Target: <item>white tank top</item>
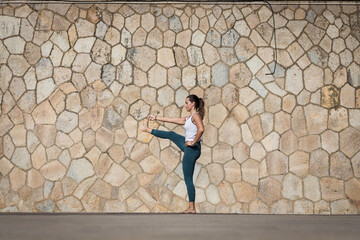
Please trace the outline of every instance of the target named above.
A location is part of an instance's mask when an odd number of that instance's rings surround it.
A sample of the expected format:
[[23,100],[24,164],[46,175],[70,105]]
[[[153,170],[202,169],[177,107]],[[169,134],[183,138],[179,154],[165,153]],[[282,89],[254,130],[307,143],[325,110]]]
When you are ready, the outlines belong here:
[[[192,116],[194,115],[191,115],[191,116],[187,118],[184,126],[185,130],[185,141],[192,141],[194,140],[197,133],[197,127],[192,121]],[[201,137],[199,141],[202,141],[202,139]]]

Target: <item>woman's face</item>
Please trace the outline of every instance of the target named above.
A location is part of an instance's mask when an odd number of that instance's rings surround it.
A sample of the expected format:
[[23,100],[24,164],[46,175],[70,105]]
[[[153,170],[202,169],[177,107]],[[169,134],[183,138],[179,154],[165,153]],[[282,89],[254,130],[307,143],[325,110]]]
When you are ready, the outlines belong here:
[[186,97],[185,103],[185,107],[188,112],[190,111],[195,104],[195,102],[191,102],[188,97],[187,99]]

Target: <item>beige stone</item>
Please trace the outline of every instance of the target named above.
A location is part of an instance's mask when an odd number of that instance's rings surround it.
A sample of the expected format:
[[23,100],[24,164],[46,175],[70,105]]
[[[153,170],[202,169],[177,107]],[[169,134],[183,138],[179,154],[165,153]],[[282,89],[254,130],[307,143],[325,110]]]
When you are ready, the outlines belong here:
[[287,214],[292,213],[293,209],[293,205],[291,201],[284,199],[282,199],[274,203],[270,206],[270,213],[273,214]]
[[281,111],[275,114],[275,130],[280,134],[284,133],[285,132],[290,129],[291,123],[291,115],[282,111]]
[[114,186],[121,186],[130,176],[130,175],[124,168],[119,165],[115,163],[112,164],[112,165],[105,176],[104,175],[104,180]]
[[292,129],[297,137],[300,137],[305,135],[308,133],[306,129],[306,120],[304,112],[302,107],[301,106],[297,106],[294,110],[291,120],[292,125]]
[[344,193],[344,184],[342,180],[335,178],[330,177],[326,177],[321,179],[320,178],[321,192],[322,198],[327,201],[332,201],[344,198],[345,194]]
[[164,164],[162,165],[157,165],[156,170],[156,171],[160,171],[160,168],[164,167],[167,173],[171,173],[175,168],[178,164],[180,160],[180,154],[174,148],[170,147],[169,147],[160,152],[162,153],[160,155],[160,161]]
[[231,144],[229,145],[233,146],[238,143],[241,139],[241,135],[240,128],[235,118],[229,118],[224,121],[223,125],[219,130],[219,140],[226,143]]
[[267,151],[269,152],[275,150],[279,148],[279,144],[280,136],[275,132],[273,132],[271,133],[261,141],[266,150]]
[[294,204],[294,213],[297,214],[313,214],[314,210],[313,203],[311,201],[305,200],[296,200]]
[[264,178],[259,181],[258,195],[260,199],[269,205],[276,201],[281,199],[282,195],[281,194],[281,190],[282,186],[280,182],[269,177],[268,178]]
[[26,146],[26,130],[24,125],[22,123],[21,125],[17,125],[11,129],[10,134],[10,135],[15,146]]
[[249,213],[254,213],[269,214],[269,209],[267,205],[263,202],[259,200],[255,200],[251,202],[249,206]]
[[97,195],[97,196],[109,199],[111,198],[111,185],[107,183],[101,179],[97,179],[90,189],[90,191]]
[[12,170],[14,166],[9,160],[4,157],[0,159],[0,173],[4,176],[8,175],[8,173]]
[[360,131],[357,130],[351,127],[348,127],[348,128],[341,132],[340,135],[340,150],[348,157],[353,157],[358,150],[359,150],[360,142]]
[[110,131],[103,127],[100,128],[100,129],[96,131],[96,145],[103,151],[105,151],[112,145],[114,136],[113,132]]
[[45,180],[42,176],[37,170],[31,169],[27,174],[27,185],[35,189],[36,188],[43,186],[44,182],[45,184]]
[[203,55],[205,63],[209,66],[211,66],[213,65],[220,60],[220,56],[216,48],[215,48],[211,45],[206,42],[205,42],[203,47],[202,48]]
[[288,155],[291,154],[297,150],[298,150],[299,145],[298,144],[298,139],[294,133],[292,133],[294,132],[290,130],[286,132],[285,132],[280,139],[280,147],[279,149],[283,152]]
[[327,127],[327,110],[315,105],[310,104],[306,106],[305,105],[304,109],[307,122],[307,128],[309,132],[310,133],[314,134],[318,134],[324,131]]
[[327,202],[323,200],[316,202],[314,208],[314,214],[318,214],[323,215],[328,214],[326,215],[330,214],[330,204]]
[[353,172],[350,160],[344,154],[340,152],[335,152],[337,153],[333,153],[330,157],[330,176],[336,177],[340,179],[347,180],[352,177],[353,177]]
[[282,192],[283,197],[288,199],[293,200],[300,199],[303,195],[303,189],[302,182],[300,178],[296,176],[291,173],[290,173],[286,175],[283,181],[283,185]]
[[143,159],[151,154],[150,150],[148,145],[143,143],[138,142],[138,143],[134,144],[136,145],[131,149],[126,149],[126,146],[125,148],[125,152],[129,155],[131,159],[137,162],[139,162]]
[[240,202],[250,202],[255,199],[256,195],[256,187],[249,184],[249,183],[241,181],[234,184],[233,185],[234,192],[237,200]]
[[44,101],[36,107],[32,113],[33,118],[36,124],[54,124],[56,121],[57,116],[54,110],[50,104],[49,101]]
[[310,135],[302,137],[299,140],[299,149],[306,152],[310,152],[320,147],[321,146],[320,137],[319,135]]
[[340,107],[336,109],[330,109],[329,114],[329,120],[328,125],[329,129],[339,132],[347,127],[348,127],[348,113],[346,108]]
[[259,166],[258,162],[252,159],[250,159],[241,164],[242,175],[242,179],[247,182],[253,185],[258,185],[259,177]]
[[213,161],[219,163],[225,163],[233,158],[233,156],[231,146],[225,143],[219,142],[213,149]]
[[237,121],[240,124],[244,123],[249,117],[249,113],[247,109],[247,108],[240,104],[238,104],[232,109],[231,114]]
[[233,183],[237,182],[241,180],[241,169],[239,163],[238,163],[234,160],[227,162],[224,166],[225,176],[225,180],[229,181],[229,182]]
[[255,143],[251,146],[250,151],[250,158],[254,159],[258,161],[260,161],[266,156],[266,152],[263,146],[261,146],[263,145],[259,143]]
[[227,111],[223,104],[219,103],[214,106],[211,106],[209,109],[209,122],[215,126],[219,128],[223,123],[227,115]]
[[356,214],[357,212],[356,206],[353,205],[350,200],[346,199],[347,200],[338,200],[331,203],[331,213],[334,214],[343,214],[341,215],[348,214]]
[[341,105],[347,108],[354,108],[355,106],[355,88],[348,84],[346,84],[341,88],[340,93],[340,105]]
[[339,134],[336,132],[330,130],[326,130],[321,134],[321,138],[322,148],[325,150],[330,154],[339,150]]
[[251,131],[253,137],[255,141],[259,141],[264,137],[261,125],[260,117],[258,116],[254,116],[256,117],[253,117],[248,120],[248,124]]
[[268,152],[266,159],[267,166],[267,170],[269,174],[276,174],[274,175],[282,174],[286,174],[288,171],[289,165],[288,161],[288,157],[279,151],[274,151],[269,153]]
[[41,167],[40,172],[46,179],[52,181],[56,181],[63,177],[66,173],[66,168],[58,161],[57,160],[49,162]]
[[212,163],[208,165],[207,164],[206,170],[207,168],[209,176],[211,183],[212,183],[216,185],[220,184],[221,180],[222,182],[224,178],[224,173],[222,165],[221,165],[217,163]]
[[320,184],[319,179],[313,176],[309,175],[304,179],[304,197],[314,202],[319,201],[321,198],[320,188]]
[[256,47],[249,39],[245,38],[240,38],[238,41],[238,42],[235,47],[235,51],[238,58],[240,62],[244,62],[251,58],[256,52]]
[[360,182],[358,179],[354,178],[345,183],[345,193],[348,199],[349,197],[350,201],[354,201],[357,205],[360,201]]
[[11,187],[11,188],[13,191],[17,191],[19,189],[23,186],[25,185],[26,177],[26,172],[22,170],[17,167],[16,167],[10,172],[9,177],[9,179]]

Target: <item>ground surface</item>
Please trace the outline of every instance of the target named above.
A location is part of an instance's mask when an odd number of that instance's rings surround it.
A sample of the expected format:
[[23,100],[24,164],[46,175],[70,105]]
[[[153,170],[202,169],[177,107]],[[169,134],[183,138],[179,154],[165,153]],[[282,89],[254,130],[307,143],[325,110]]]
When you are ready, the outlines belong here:
[[134,239],[169,239],[173,240],[177,239],[186,240],[194,239],[198,240],[209,239],[223,240],[228,239],[244,239],[248,240],[259,239],[289,239],[294,240],[299,239],[304,240],[314,239],[319,240],[344,239],[342,240],[359,239],[360,231],[360,216],[322,216],[288,215],[238,215],[206,214],[189,215],[175,214],[40,214],[0,214],[0,239],[7,240],[15,239],[40,240],[74,239],[79,240]]

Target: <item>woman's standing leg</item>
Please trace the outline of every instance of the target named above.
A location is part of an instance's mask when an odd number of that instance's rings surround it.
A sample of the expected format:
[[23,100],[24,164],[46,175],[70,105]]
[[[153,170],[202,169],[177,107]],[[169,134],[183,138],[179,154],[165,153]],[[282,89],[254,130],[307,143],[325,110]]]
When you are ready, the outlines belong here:
[[195,204],[194,206],[195,200],[195,187],[193,181],[193,176],[195,164],[196,160],[199,158],[201,153],[200,144],[198,145],[193,146],[195,147],[187,147],[184,152],[183,162],[182,164],[183,168],[184,178],[187,189],[189,201],[189,208],[184,212],[194,212],[195,214]]

